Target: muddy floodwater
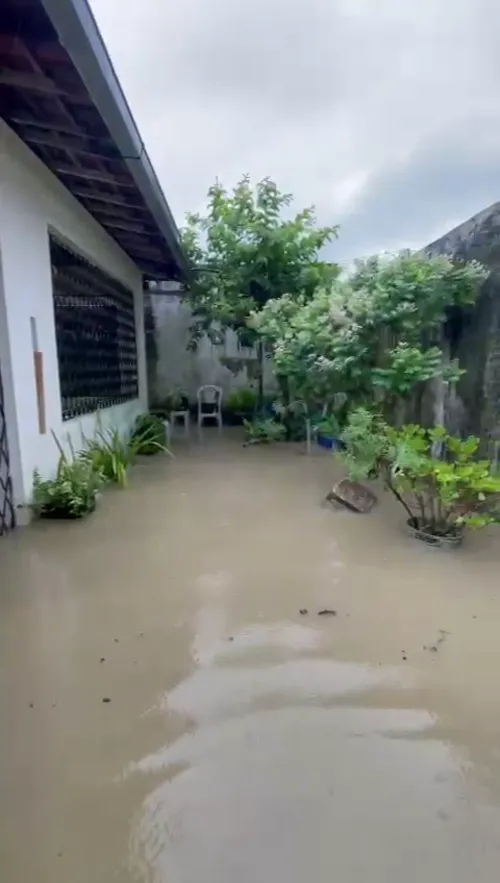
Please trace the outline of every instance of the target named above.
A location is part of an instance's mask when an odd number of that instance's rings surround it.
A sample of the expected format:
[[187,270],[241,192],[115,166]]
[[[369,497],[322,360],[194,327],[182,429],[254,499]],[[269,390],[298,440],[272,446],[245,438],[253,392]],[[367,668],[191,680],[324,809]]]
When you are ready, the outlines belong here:
[[178,443],[176,460],[157,457],[135,468],[128,491],[107,491],[98,512],[85,523],[41,523],[0,540],[0,879],[6,883],[323,883],[492,883],[500,877],[500,530],[472,535],[458,552],[429,549],[404,534],[404,514],[385,497],[367,517],[336,511],[322,501],[336,474],[331,458],[322,451],[306,457],[301,446],[243,448],[237,439],[206,430],[202,442]]

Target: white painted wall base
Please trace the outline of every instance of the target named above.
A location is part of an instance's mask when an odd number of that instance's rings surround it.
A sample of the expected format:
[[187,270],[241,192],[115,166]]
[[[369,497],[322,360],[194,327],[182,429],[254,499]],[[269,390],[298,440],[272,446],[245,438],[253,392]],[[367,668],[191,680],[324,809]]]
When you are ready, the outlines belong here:
[[[106,426],[128,428],[139,413],[147,409],[147,392],[142,275],[133,262],[14,133],[0,120],[0,356],[6,408],[11,467],[16,505],[23,506],[31,500],[33,471],[37,467],[44,477],[54,474],[59,455],[52,433],[67,447],[70,439],[77,449],[81,444],[82,433],[88,437],[95,433],[97,418]],[[139,395],[137,400],[91,415],[62,423],[62,417],[55,332],[49,245],[49,228],[89,260],[120,281],[134,292],[139,380]],[[30,316],[36,319],[39,349],[43,352],[47,431],[43,436],[39,433]]]

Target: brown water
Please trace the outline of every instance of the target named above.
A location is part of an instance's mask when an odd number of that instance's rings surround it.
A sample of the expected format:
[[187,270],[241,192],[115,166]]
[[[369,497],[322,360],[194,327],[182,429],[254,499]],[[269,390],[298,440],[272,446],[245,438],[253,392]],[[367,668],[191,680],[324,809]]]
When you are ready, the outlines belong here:
[[[136,468],[128,492],[108,491],[97,514],[84,524],[38,524],[0,542],[0,878],[8,883],[145,883],[333,883],[459,883],[497,880],[500,866],[500,536],[493,531],[473,536],[459,552],[432,550],[404,535],[402,514],[386,498],[369,517],[336,512],[321,502],[332,483],[333,463],[327,455],[304,456],[300,447],[243,448],[232,439],[221,442],[207,429],[202,448],[194,441],[172,461],[160,458]],[[338,611],[336,616],[317,616],[324,606]]]

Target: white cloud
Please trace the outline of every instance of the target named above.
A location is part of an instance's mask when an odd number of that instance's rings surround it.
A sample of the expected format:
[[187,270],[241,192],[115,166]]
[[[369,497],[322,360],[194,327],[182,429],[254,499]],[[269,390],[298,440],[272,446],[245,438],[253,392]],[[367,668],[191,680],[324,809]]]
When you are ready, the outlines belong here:
[[291,190],[301,204],[316,203],[320,222],[341,224],[341,235],[332,252],[342,259],[379,249],[420,245],[447,228],[450,218],[461,220],[500,197],[500,62],[497,45],[500,28],[500,6],[496,0],[239,0],[122,0],[118,15],[115,0],[93,0],[93,8],[158,175],[179,223],[187,210],[197,210],[216,175],[230,186],[246,171],[256,178],[271,175],[283,189]]

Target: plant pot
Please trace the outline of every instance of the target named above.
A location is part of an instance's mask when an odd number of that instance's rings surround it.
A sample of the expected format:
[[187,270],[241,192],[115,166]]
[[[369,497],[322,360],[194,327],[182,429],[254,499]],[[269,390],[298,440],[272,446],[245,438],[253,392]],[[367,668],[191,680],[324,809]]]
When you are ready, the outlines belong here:
[[338,439],[332,436],[329,436],[322,433],[317,433],[317,443],[322,447],[329,450],[333,450],[340,451],[344,449],[343,443]]
[[232,426],[238,426],[242,425],[245,420],[252,420],[253,416],[253,411],[242,411],[224,410],[223,413],[223,421],[225,425]]
[[463,529],[456,528],[455,532],[445,535],[437,535],[432,533],[424,527],[420,527],[416,519],[408,519],[406,523],[410,534],[415,538],[432,546],[448,548],[456,548],[462,544],[464,534]]

